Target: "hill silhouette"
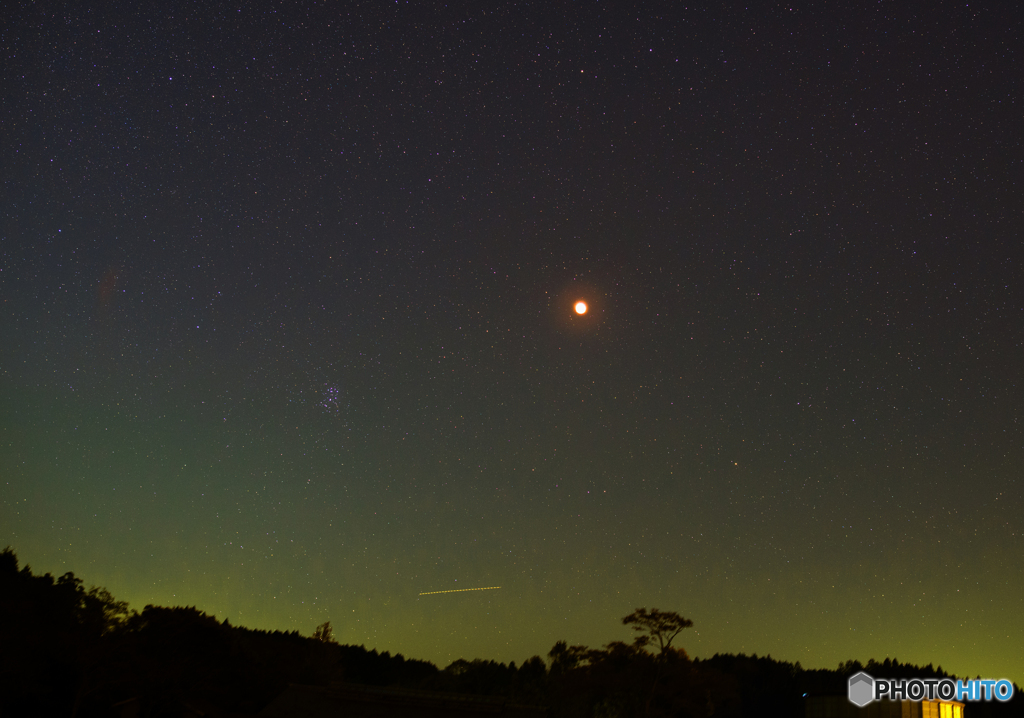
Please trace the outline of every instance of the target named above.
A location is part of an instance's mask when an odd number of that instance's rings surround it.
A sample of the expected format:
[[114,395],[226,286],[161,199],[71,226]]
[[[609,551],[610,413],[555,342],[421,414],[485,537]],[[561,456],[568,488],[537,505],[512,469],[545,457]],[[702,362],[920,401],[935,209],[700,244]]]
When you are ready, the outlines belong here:
[[[147,606],[138,613],[100,587],[88,589],[73,573],[36,575],[9,548],[0,553],[0,716],[119,716],[118,705],[131,700],[141,716],[255,715],[293,683],[315,686],[353,684],[499,697],[525,705],[546,706],[550,716],[646,716],[800,718],[807,695],[845,695],[847,677],[860,670],[885,677],[948,677],[941,667],[906,665],[894,659],[867,662],[847,661],[833,670],[807,670],[796,664],[765,657],[723,654],[695,661],[671,640],[693,623],[674,613],[640,609],[622,620],[639,631],[633,643],[613,642],[599,649],[556,643],[546,659],[534,655],[519,666],[481,659],[455,661],[443,670],[429,662],[333,641],[330,624],[322,624],[310,638],[293,632],[255,630],[229,624],[194,607]],[[970,703],[965,717],[1024,716],[1024,701],[1015,687],[1015,699],[1007,703]]]

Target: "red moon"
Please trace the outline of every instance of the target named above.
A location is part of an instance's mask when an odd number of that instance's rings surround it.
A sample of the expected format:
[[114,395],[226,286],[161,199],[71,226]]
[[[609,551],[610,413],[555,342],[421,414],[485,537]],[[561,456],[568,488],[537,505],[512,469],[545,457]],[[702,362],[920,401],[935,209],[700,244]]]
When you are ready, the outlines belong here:
[[586,313],[588,309],[587,305],[584,301],[580,300],[575,303],[574,310],[578,315],[582,315]]

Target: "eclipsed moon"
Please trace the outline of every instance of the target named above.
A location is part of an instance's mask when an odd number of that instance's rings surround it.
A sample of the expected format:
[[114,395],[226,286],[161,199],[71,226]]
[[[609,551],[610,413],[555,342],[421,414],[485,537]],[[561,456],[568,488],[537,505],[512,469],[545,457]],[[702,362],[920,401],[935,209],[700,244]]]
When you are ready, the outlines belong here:
[[587,304],[583,301],[577,301],[574,306],[575,312],[579,315],[585,314],[588,310]]

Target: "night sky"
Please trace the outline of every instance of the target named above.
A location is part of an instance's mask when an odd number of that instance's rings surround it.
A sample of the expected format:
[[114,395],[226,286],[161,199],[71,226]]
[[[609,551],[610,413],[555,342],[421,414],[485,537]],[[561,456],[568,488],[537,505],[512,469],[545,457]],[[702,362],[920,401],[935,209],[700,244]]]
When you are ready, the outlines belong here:
[[[965,674],[1024,681],[1024,421],[1024,317],[1021,20],[1014,3],[828,3],[687,8],[678,3],[401,3],[16,3],[2,21],[0,299],[0,538],[37,572],[72,572],[133,605],[192,605],[238,625],[308,633],[330,619],[338,640],[447,664],[458,657],[521,661],[563,640],[595,646],[631,636],[619,619],[640,606],[677,611],[695,622],[679,639],[693,657],[740,651],[832,669],[842,660],[893,657]],[[424,592],[495,586],[499,589],[420,596]]]

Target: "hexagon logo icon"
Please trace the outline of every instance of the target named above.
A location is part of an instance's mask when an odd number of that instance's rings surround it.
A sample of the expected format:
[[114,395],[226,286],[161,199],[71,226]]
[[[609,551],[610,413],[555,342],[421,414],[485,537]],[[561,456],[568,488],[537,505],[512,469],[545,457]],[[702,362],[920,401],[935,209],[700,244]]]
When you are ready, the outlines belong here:
[[864,672],[859,672],[849,678],[848,687],[848,698],[850,702],[859,707],[864,707],[873,700],[874,679],[869,675]]

